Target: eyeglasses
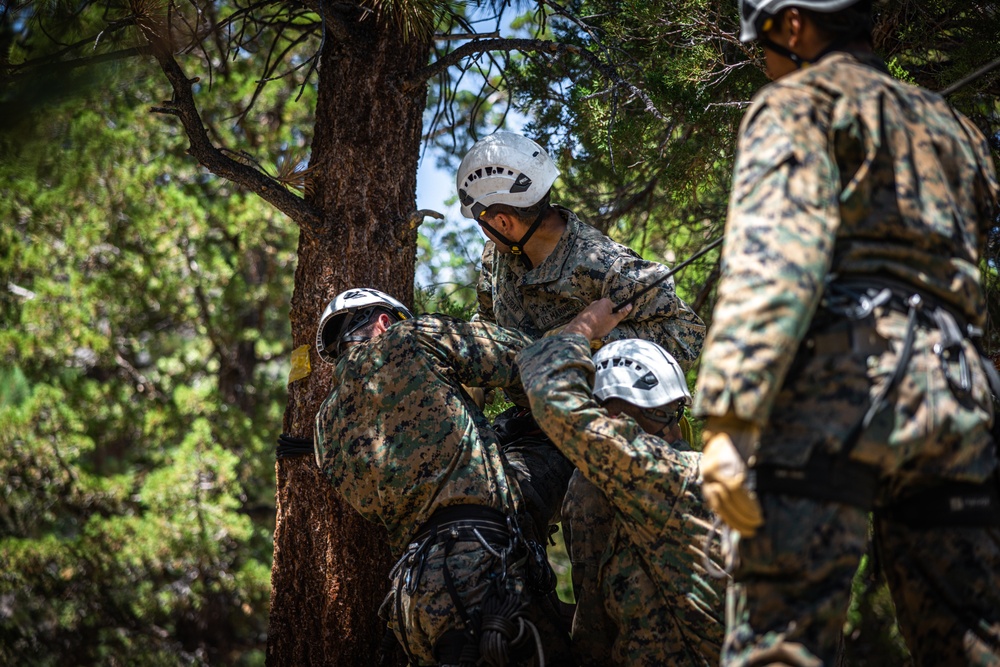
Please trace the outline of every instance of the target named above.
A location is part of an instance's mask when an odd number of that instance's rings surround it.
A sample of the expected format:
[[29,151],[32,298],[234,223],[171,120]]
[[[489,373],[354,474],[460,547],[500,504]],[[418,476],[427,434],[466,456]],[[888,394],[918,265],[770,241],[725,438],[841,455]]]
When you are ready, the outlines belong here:
[[683,414],[684,408],[684,403],[679,403],[676,408],[669,410],[662,408],[642,408],[641,412],[643,416],[650,420],[660,424],[667,428],[678,422]]

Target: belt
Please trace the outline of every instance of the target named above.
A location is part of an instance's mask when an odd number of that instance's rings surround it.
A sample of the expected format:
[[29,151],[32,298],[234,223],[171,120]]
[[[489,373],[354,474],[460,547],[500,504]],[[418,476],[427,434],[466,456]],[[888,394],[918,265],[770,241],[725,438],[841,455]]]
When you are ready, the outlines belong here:
[[803,468],[795,468],[761,462],[754,468],[756,490],[760,492],[789,495],[846,504],[865,509],[872,507],[878,489],[880,472],[876,467],[851,460],[839,452],[833,454],[823,451],[814,451]]

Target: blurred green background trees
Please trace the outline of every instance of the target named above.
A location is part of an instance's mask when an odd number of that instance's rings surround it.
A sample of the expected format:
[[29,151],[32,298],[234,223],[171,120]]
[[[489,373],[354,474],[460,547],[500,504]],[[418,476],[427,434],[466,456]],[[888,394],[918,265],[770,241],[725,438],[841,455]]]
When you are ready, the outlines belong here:
[[[283,216],[260,199],[204,172],[186,156],[180,134],[148,111],[165,87],[128,64],[101,73],[102,85],[45,106],[32,123],[0,136],[5,158],[0,162],[0,277],[0,361],[0,487],[0,664],[66,664],[67,655],[83,664],[260,664],[267,620],[274,499],[274,443],[280,430],[289,348],[288,308],[297,239]],[[288,91],[274,85],[263,92],[271,122],[263,141],[292,146],[303,143],[293,135],[308,105],[286,106]],[[218,88],[206,116],[221,128],[240,109]],[[248,71],[235,77],[250,85],[249,64],[236,62]]]

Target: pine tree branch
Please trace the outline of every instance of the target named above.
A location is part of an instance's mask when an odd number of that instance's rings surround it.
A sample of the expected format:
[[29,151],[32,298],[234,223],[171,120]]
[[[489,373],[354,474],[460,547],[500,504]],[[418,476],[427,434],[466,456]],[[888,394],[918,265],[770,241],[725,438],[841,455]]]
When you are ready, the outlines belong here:
[[159,107],[153,107],[151,111],[172,115],[179,118],[188,137],[190,145],[187,152],[198,160],[210,172],[234,182],[253,192],[291,218],[304,231],[314,237],[322,237],[328,234],[322,226],[322,217],[318,210],[288,190],[278,181],[259,170],[232,158],[212,144],[195,104],[192,86],[198,79],[189,79],[185,74],[165,44],[154,44],[153,54],[174,90],[174,98]]
[[408,89],[416,88],[467,58],[481,54],[496,51],[519,51],[525,53],[538,53],[555,57],[570,54],[586,59],[605,76],[617,86],[624,88],[643,101],[648,112],[658,119],[665,122],[665,118],[646,93],[620,76],[615,68],[605,63],[596,55],[586,49],[573,45],[548,40],[513,38],[491,38],[474,40],[455,49],[433,63],[414,72],[403,86]]

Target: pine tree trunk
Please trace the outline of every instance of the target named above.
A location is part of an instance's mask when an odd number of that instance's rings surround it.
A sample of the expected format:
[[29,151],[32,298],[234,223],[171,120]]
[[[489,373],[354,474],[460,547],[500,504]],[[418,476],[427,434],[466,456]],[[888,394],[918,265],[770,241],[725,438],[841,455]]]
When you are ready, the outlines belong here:
[[[330,3],[321,64],[315,134],[310,165],[314,171],[310,201],[322,210],[329,235],[319,240],[302,234],[290,314],[294,347],[309,346],[312,374],[290,384],[283,432],[312,439],[316,412],[330,389],[330,368],[317,358],[314,343],[318,319],[330,298],[352,286],[373,286],[411,304],[417,231],[409,216],[415,209],[416,177],[426,86],[408,90],[402,84],[407,74],[426,64],[430,52],[429,41],[412,38],[403,42],[398,31],[371,16]],[[387,588],[391,559],[384,527],[363,520],[333,489],[310,455],[277,461],[277,509],[267,661],[269,665],[338,665],[349,667],[378,664],[385,625],[376,614]]]

